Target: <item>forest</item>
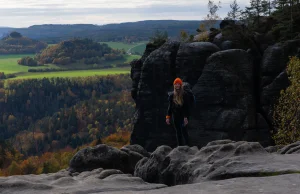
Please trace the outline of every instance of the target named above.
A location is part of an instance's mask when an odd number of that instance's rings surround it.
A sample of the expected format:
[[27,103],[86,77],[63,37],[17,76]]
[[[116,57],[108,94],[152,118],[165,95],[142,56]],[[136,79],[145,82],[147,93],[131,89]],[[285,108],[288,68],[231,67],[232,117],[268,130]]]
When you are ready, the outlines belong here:
[[27,54],[36,53],[44,49],[48,46],[45,42],[40,42],[42,41],[35,40],[22,36],[20,33],[16,32],[11,32],[10,34],[4,37],[0,40],[0,54]]
[[[27,158],[43,157],[44,153],[58,153],[63,150],[75,150],[81,146],[87,145],[93,142],[100,142],[112,134],[128,134],[131,129],[132,122],[131,120],[135,105],[132,100],[130,90],[131,82],[128,74],[121,74],[119,75],[99,76],[69,79],[67,78],[52,78],[21,80],[7,80],[5,84],[1,81],[0,90],[0,143],[1,141],[0,150],[3,154],[0,158],[0,167],[3,169],[9,168],[10,165],[17,165],[13,161],[23,162]],[[123,145],[127,143],[129,135],[125,141],[122,136],[114,139],[115,142],[124,141]],[[11,157],[15,159],[8,159]]]

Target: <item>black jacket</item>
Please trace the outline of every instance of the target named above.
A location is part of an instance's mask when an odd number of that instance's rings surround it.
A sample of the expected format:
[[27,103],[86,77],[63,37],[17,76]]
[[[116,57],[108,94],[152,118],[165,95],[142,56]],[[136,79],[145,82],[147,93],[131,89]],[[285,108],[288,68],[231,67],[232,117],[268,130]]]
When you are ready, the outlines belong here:
[[169,96],[168,100],[169,102],[168,110],[167,111],[167,115],[173,117],[171,116],[178,117],[187,117],[187,119],[190,115],[189,110],[189,105],[188,100],[189,100],[187,95],[184,91],[183,96],[183,104],[184,105],[180,106],[176,104],[175,104],[173,100],[174,92],[172,92]]

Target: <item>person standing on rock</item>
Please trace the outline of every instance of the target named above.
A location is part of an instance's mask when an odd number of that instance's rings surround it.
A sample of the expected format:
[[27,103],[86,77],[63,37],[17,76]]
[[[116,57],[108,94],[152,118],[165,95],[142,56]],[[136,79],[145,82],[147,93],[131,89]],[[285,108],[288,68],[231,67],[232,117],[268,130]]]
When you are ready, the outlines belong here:
[[185,145],[189,145],[189,140],[188,133],[186,127],[188,123],[189,113],[189,108],[188,97],[184,91],[183,87],[183,83],[181,79],[180,78],[176,78],[173,83],[174,89],[174,90],[169,96],[169,104],[167,112],[166,121],[167,124],[170,125],[170,119],[172,119],[173,123],[173,125],[176,131],[177,143],[178,146]]

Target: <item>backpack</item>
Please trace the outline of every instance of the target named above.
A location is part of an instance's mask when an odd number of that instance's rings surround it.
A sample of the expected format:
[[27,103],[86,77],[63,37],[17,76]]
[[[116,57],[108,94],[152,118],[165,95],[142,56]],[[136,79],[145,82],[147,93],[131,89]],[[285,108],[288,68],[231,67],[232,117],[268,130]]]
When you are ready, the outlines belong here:
[[189,101],[188,103],[191,110],[195,105],[196,103],[196,100],[195,96],[192,91],[189,84],[185,83],[187,84],[183,84],[183,88],[184,92],[187,96]]

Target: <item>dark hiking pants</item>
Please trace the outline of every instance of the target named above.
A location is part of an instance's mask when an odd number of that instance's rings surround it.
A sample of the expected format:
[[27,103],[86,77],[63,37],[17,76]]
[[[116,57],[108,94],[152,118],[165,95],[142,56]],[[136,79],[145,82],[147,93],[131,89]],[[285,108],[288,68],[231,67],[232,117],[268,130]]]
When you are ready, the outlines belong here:
[[185,126],[184,125],[184,118],[182,117],[173,117],[173,124],[176,131],[177,145],[180,146],[185,145],[189,145],[189,139],[187,130]]

